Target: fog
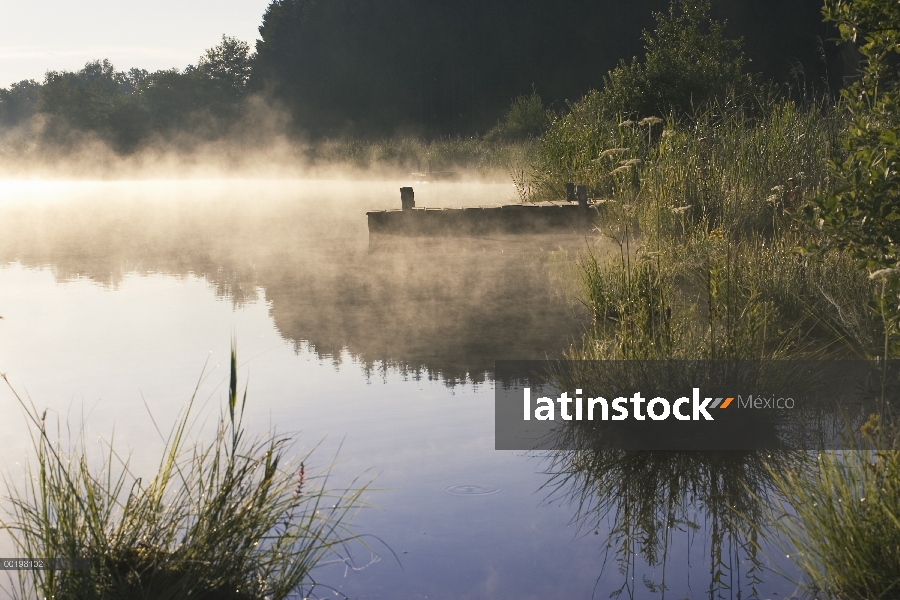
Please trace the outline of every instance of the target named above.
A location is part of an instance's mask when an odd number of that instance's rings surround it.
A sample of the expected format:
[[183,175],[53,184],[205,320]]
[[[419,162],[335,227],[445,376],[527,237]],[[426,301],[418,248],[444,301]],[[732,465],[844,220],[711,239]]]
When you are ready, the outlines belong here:
[[[496,359],[557,357],[580,337],[586,314],[567,288],[564,274],[589,241],[575,234],[551,234],[525,237],[435,238],[369,237],[365,211],[399,208],[399,181],[281,180],[220,179],[216,180],[80,182],[6,182],[0,185],[0,215],[5,233],[0,240],[0,262],[51,270],[59,282],[87,278],[113,291],[126,273],[203,276],[221,297],[238,306],[249,300],[265,299],[278,332],[298,348],[307,346],[323,359],[338,360],[345,350],[370,369],[389,367],[453,381],[482,379]],[[433,183],[415,185],[418,206],[454,206],[504,203],[515,195],[511,184]]]

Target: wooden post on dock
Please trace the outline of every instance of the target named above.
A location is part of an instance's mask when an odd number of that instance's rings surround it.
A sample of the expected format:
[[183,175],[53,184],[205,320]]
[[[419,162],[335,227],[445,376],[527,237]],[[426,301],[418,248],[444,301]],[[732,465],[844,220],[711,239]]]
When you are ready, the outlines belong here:
[[570,202],[576,200],[575,193],[575,184],[571,182],[567,182],[565,185],[566,193],[566,200]]
[[587,190],[586,185],[578,185],[576,189],[576,193],[579,206],[583,208],[587,208]]
[[401,197],[401,207],[403,211],[407,211],[411,210],[415,206],[414,197],[414,192],[412,187],[400,187]]

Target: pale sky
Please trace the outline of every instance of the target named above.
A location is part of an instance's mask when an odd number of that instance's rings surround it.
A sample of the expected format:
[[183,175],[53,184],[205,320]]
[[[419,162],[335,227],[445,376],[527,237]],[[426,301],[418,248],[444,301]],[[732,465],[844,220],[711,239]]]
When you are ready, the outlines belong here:
[[79,0],[0,0],[0,88],[25,79],[42,81],[47,70],[78,70],[91,60],[108,58],[119,71],[135,67],[151,71],[175,67],[181,69],[197,60],[204,50],[219,43],[224,33],[254,44],[263,13],[271,0]]

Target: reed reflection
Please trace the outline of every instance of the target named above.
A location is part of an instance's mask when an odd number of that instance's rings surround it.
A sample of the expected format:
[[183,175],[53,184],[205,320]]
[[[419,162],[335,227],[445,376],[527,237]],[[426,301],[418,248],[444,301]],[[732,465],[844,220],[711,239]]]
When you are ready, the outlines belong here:
[[[545,456],[544,471],[548,478],[543,489],[550,498],[573,505],[580,532],[602,536],[603,560],[598,584],[609,585],[605,570],[615,568],[619,574],[618,587],[594,590],[594,596],[646,597],[648,592],[665,599],[667,591],[682,599],[686,587],[711,598],[757,597],[762,584],[770,585],[774,576],[760,533],[767,530],[781,500],[775,480],[780,475],[797,471],[808,464],[807,451],[821,439],[809,431],[820,431],[823,416],[821,410],[804,410],[800,421],[787,421],[784,413],[733,408],[716,412],[716,421],[563,421],[552,431],[554,449]],[[823,373],[845,372],[817,362],[777,363],[758,361],[550,361],[550,371],[539,377],[557,390],[609,390],[609,398],[625,394],[625,390],[643,389],[648,397],[697,387],[718,396],[712,390],[774,390],[821,389],[826,383]]]
[[[768,451],[764,450],[708,452],[627,451],[611,447],[586,427],[567,427],[569,450],[552,452],[546,459],[545,471],[549,478],[544,488],[553,498],[574,504],[577,509],[575,518],[582,532],[605,535],[601,573],[611,565],[621,574],[621,586],[614,589],[595,589],[595,597],[624,595],[629,598],[645,597],[648,591],[664,598],[690,566],[694,582],[700,572],[700,587],[709,598],[757,597],[757,587],[765,581],[765,557],[759,553],[757,532],[777,503],[772,475],[800,467],[802,453],[790,450]],[[690,562],[693,554],[705,549],[705,570]]]

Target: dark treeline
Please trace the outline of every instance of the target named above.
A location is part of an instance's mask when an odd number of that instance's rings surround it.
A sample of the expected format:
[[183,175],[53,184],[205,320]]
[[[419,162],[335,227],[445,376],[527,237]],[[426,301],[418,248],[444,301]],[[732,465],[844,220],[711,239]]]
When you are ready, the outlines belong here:
[[[668,0],[613,1],[609,0],[457,0],[386,0],[375,3],[364,0],[275,0],[264,15],[253,84],[272,93],[290,107],[298,125],[318,134],[390,135],[400,128],[431,135],[467,135],[487,131],[515,98],[534,89],[549,104],[561,109],[592,89],[602,87],[605,75],[621,61],[644,53],[640,32],[654,28],[653,11],[667,11]],[[829,74],[823,52],[834,52],[825,41],[830,35],[822,21],[821,0],[721,0],[713,5],[712,18],[729,21],[725,33],[732,38],[743,37],[750,69],[777,83],[797,82],[822,86],[827,74],[838,76],[836,60]]]
[[126,72],[117,71],[108,60],[90,62],[78,72],[48,71],[42,85],[32,81],[24,81],[0,91],[0,124],[11,130],[32,130],[44,141],[65,147],[78,142],[87,131],[107,141],[118,151],[128,152],[155,134],[163,135],[186,131],[192,134],[221,135],[221,124],[240,120],[251,69],[250,45],[225,36],[221,44],[206,51],[196,64],[181,70],[173,69],[154,72],[133,68]]
[[[247,44],[228,37],[204,54],[195,65],[151,73],[137,68],[119,72],[107,61],[94,61],[78,72],[48,72],[43,82],[24,81],[0,90],[0,128],[64,146],[83,138],[87,131],[125,153],[152,139],[186,134],[203,139],[224,135],[239,123],[249,123],[247,97],[261,97],[286,110],[292,119],[289,133],[314,137],[374,138],[405,134],[427,137],[481,135],[497,124],[515,98],[537,91],[544,105],[561,112],[592,89],[601,88],[608,73],[622,61],[643,55],[642,31],[654,29],[654,11],[668,11],[668,0],[638,0],[627,3],[604,0],[379,0],[274,0],[263,16],[255,54]],[[821,0],[720,0],[713,4],[712,17],[728,22],[724,33],[730,38],[743,38],[747,69],[774,83],[791,85],[793,91],[839,89],[843,72],[839,52],[826,40],[833,35],[822,21]]]

